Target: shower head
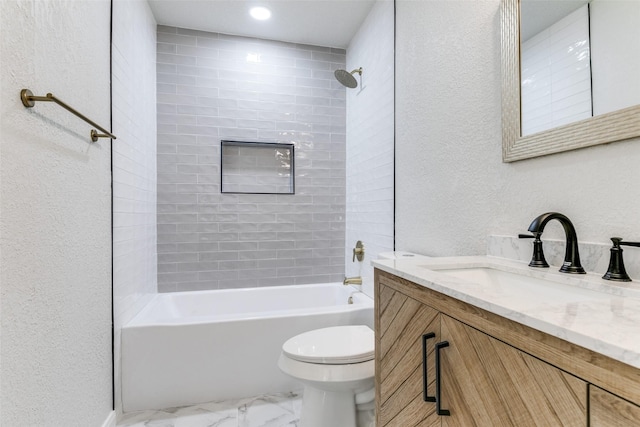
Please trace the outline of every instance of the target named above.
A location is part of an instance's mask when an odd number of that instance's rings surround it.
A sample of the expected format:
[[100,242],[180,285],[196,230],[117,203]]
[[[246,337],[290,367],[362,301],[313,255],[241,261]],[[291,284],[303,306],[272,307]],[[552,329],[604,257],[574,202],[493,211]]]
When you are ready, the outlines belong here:
[[351,88],[356,88],[358,84],[353,74],[358,73],[361,77],[362,73],[362,66],[361,68],[356,69],[351,72],[341,69],[336,70],[334,73],[335,77],[340,83],[346,87]]

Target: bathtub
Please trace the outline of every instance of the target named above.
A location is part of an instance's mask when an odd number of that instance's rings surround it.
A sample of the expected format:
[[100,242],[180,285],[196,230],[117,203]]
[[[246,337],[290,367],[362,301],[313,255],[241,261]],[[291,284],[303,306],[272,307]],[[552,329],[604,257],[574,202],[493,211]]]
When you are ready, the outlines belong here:
[[[122,399],[124,412],[152,409],[160,409],[226,399],[255,396],[266,393],[283,392],[301,389],[300,385],[279,371],[277,364],[282,344],[289,338],[304,331],[337,325],[364,324],[373,328],[373,300],[351,287],[338,283],[157,294],[139,314],[123,327],[121,335],[122,363]],[[353,303],[347,304],[350,296]]]

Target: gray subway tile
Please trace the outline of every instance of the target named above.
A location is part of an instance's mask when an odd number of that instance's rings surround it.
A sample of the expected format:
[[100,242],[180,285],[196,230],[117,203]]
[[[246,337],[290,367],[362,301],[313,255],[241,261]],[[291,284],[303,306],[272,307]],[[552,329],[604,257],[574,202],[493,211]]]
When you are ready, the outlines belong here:
[[216,271],[200,272],[198,275],[200,281],[207,280],[236,280],[238,277],[238,270],[218,270]]
[[224,280],[220,280],[219,283],[220,288],[228,288],[232,289],[237,288],[250,288],[258,286],[258,279],[250,279],[245,278],[245,279]]
[[157,271],[159,274],[177,272],[177,264],[173,263],[158,263],[157,267]]
[[258,279],[258,286],[276,286],[295,285],[295,277],[278,277],[276,278],[264,278]]
[[192,56],[176,55],[172,54],[158,53],[157,56],[158,63],[165,64],[188,65],[196,65],[196,58]]
[[250,251],[258,249],[258,242],[252,242],[227,241],[219,243],[221,251]]
[[[220,223],[219,228],[220,232],[251,232],[258,231],[258,224],[249,222],[241,222],[237,223]],[[265,231],[264,229],[260,231]]]
[[[344,119],[346,93],[331,76],[331,70],[346,61],[343,50],[237,37],[171,27],[160,27],[158,37],[158,80],[160,91],[157,96],[159,120],[158,153],[158,254],[162,263],[159,289],[175,291],[229,287],[284,285],[311,282],[334,274],[311,274],[312,268],[336,265],[336,270],[344,267],[345,124]],[[299,175],[295,196],[220,194],[220,176],[219,139],[295,141],[298,154],[296,161]],[[261,74],[246,71],[244,50],[252,47],[264,52]],[[174,268],[185,270],[182,277],[169,275]],[[275,278],[278,271],[286,277]]]
[[158,292],[161,293],[176,292],[177,288],[175,283],[158,283]]
[[267,251],[262,250],[258,251],[238,251],[238,259],[243,260],[263,260],[276,259],[276,255],[275,251],[265,250]]
[[181,281],[196,281],[198,277],[198,272],[175,272],[173,273],[158,273],[158,284],[162,284],[177,283]]
[[277,269],[273,268],[272,269],[264,268],[262,269],[244,269],[239,271],[238,278],[242,280],[243,279],[254,279],[277,278]]
[[258,268],[278,268],[295,267],[295,260],[290,258],[283,258],[281,259],[274,259],[258,260]]
[[175,284],[175,292],[190,292],[195,291],[214,290],[219,288],[218,281],[213,280],[211,281],[182,282]]
[[218,185],[204,184],[197,184],[197,175],[194,175],[196,179],[187,183],[177,183],[176,188],[176,193],[208,193],[220,190]]
[[191,272],[212,271],[218,271],[219,262],[203,262],[197,261],[199,262],[177,263],[177,270],[180,272]]
[[239,260],[239,252],[235,251],[217,251],[215,252],[202,252],[197,255],[199,261],[218,261]]
[[175,74],[177,71],[177,66],[174,64],[162,64],[158,63],[157,65],[156,63],[156,69],[157,73],[162,73]]
[[165,33],[176,34],[177,32],[177,28],[173,26],[159,25],[157,25],[157,32],[160,33]]
[[269,241],[277,239],[277,233],[273,232],[243,232],[238,234],[238,239],[242,241]]
[[258,247],[262,250],[270,250],[275,251],[283,249],[295,249],[295,240],[275,240],[273,241],[262,241],[258,243]]
[[194,46],[198,43],[196,37],[183,35],[174,34],[162,32],[159,32],[157,36],[157,43],[167,43],[179,45],[189,45]]
[[188,243],[177,243],[176,246],[175,252],[180,252],[184,253],[193,252],[201,253],[206,252],[215,252],[219,250],[219,246],[217,242],[190,242]]
[[291,267],[287,268],[278,268],[277,271],[278,277],[302,276],[309,275],[313,274],[313,267]]
[[198,143],[197,137],[192,135],[158,135],[158,143],[171,144],[182,145],[180,144],[189,145],[194,145]]
[[219,232],[214,233],[199,233],[198,237],[198,241],[204,243],[209,242],[230,241],[234,241],[239,239],[240,235],[239,233]]
[[199,254],[196,252],[189,253],[166,253],[158,254],[158,263],[160,264],[164,263],[193,262],[197,261]]
[[197,214],[193,214],[183,213],[179,214],[164,213],[162,214],[157,214],[158,224],[174,223],[172,224],[183,223],[192,223],[197,222]]
[[176,214],[177,213],[199,213],[199,209],[200,209],[199,205],[190,203],[185,203],[187,204],[176,204],[174,205]]

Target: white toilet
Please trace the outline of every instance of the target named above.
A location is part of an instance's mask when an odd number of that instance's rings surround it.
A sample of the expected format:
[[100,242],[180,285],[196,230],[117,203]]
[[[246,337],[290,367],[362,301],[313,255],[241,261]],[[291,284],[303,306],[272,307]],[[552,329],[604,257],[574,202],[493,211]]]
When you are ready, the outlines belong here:
[[[374,332],[366,325],[332,327],[314,330],[292,337],[283,344],[278,366],[286,374],[300,381],[304,386],[301,414],[300,427],[367,427],[372,424],[374,401]],[[356,410],[361,410],[359,416]]]

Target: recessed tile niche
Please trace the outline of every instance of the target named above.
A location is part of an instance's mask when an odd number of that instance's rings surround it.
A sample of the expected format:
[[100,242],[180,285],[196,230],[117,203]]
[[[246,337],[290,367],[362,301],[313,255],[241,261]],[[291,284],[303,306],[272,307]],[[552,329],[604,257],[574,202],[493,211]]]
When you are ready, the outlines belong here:
[[222,140],[221,145],[221,193],[271,194],[295,194],[294,145],[281,143],[251,142]]

